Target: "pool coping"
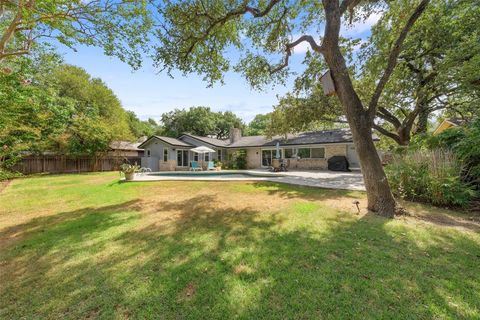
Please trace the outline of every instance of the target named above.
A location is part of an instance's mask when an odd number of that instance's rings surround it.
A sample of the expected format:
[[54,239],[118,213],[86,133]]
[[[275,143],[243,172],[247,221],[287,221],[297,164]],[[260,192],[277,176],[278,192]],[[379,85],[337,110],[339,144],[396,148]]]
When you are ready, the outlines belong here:
[[[143,176],[168,177],[181,177],[182,175],[186,177],[216,176],[220,176],[223,174],[227,175],[240,174],[247,175],[255,177],[279,177],[286,176],[283,172],[278,172],[262,171],[262,172],[250,170],[227,170],[215,171],[165,171],[149,172],[144,175],[139,176],[141,177]],[[172,175],[168,174],[175,173]]]

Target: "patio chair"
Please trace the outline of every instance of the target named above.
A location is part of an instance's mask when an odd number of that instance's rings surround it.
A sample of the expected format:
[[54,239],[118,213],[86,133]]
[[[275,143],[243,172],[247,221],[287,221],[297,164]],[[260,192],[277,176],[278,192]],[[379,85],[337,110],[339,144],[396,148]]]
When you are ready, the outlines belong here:
[[197,170],[201,171],[202,169],[201,167],[197,161],[191,161],[190,165],[191,163],[190,170],[193,171],[197,171]]
[[215,165],[214,167],[214,162],[212,161],[208,161],[207,166],[207,170],[216,170]]

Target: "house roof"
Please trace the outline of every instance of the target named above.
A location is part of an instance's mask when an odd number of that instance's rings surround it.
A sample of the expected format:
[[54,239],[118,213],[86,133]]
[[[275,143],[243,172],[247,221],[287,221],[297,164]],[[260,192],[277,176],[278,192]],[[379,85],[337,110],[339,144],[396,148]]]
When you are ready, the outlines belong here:
[[170,145],[180,147],[189,147],[187,148],[195,147],[181,140],[175,138],[160,136],[152,136],[138,146],[140,147],[138,148],[143,148],[145,144],[153,139],[157,139],[162,141]]
[[[190,148],[194,146],[181,140],[183,137],[187,136],[215,147],[226,148],[266,147],[272,147],[276,146],[277,142],[282,146],[310,145],[317,144],[349,143],[353,141],[350,129],[335,129],[331,130],[327,130],[308,132],[304,132],[297,134],[289,134],[286,139],[282,136],[276,136],[268,140],[265,136],[244,136],[232,144],[229,140],[223,140],[206,137],[197,136],[189,134],[184,134],[177,139],[169,137],[152,136],[138,147],[143,148],[144,144],[154,138],[158,139],[173,146],[188,147]],[[377,135],[372,132],[372,137],[374,141],[378,141],[379,139]]]
[[[350,129],[334,129],[332,130],[327,130],[308,132],[303,132],[295,135],[291,134],[287,135],[287,140],[282,136],[277,136],[267,140],[265,136],[247,136],[243,137],[238,141],[228,145],[227,147],[232,148],[252,147],[275,146],[278,142],[281,146],[296,145],[324,144],[339,143],[345,143],[352,142],[353,140]],[[372,138],[377,142],[379,139],[377,135],[372,133]]]
[[110,149],[115,150],[120,150],[137,151],[141,151],[143,150],[138,148],[140,144],[141,143],[134,143],[127,141],[112,141],[109,145]]
[[187,136],[202,142],[209,144],[213,146],[221,147],[225,147],[229,144],[229,140],[222,140],[214,138],[200,136],[194,135],[188,133],[184,133],[183,135],[178,138],[180,139],[185,136]]

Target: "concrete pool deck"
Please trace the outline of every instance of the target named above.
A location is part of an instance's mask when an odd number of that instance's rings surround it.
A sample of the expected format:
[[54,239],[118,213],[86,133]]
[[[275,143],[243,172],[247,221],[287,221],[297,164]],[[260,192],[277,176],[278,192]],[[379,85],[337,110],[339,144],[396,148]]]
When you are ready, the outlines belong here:
[[[318,171],[293,171],[276,173],[258,169],[258,170],[221,171],[232,175],[218,176],[198,173],[198,176],[164,176],[149,174],[137,175],[133,181],[224,181],[266,181],[284,183],[296,185],[335,189],[356,190],[365,190],[362,174],[358,171],[348,172]],[[247,177],[236,176],[235,173],[250,175]]]

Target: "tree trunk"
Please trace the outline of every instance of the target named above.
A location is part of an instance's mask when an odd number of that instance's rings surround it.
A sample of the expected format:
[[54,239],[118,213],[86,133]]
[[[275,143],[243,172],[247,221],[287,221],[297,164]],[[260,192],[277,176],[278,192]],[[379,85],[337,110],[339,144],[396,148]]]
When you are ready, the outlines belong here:
[[[334,58],[326,58],[327,62],[331,62],[330,68],[339,99],[344,109],[352,134],[353,141],[359,158],[363,177],[367,193],[368,205],[368,209],[382,216],[391,218],[395,214],[397,207],[385,174],[383,170],[383,167],[372,137],[372,129],[373,121],[369,120],[368,115],[355,91],[349,78],[345,80],[346,72],[339,71],[343,68],[338,68],[338,56]],[[344,60],[341,56],[339,60]]]
[[398,144],[402,146],[408,146],[410,142],[410,130],[411,128],[403,126],[403,125],[396,129],[398,136]]
[[429,110],[425,107],[420,110],[417,121],[416,128],[414,133],[415,135],[419,134],[423,134],[427,132],[428,123],[428,119],[430,114]]
[[396,202],[391,191],[372,137],[373,118],[370,118],[355,90],[349,75],[345,60],[338,45],[338,38],[340,27],[340,14],[338,11],[338,4],[333,1],[325,1],[327,15],[326,36],[324,39],[324,45],[325,49],[323,53],[325,60],[328,64],[335,87],[335,90],[342,105],[350,127],[354,144],[360,161],[361,168],[367,193],[368,205],[368,209],[384,217],[393,217],[396,211]]
[[382,216],[388,217],[390,218],[394,216],[397,208],[396,202],[393,196],[379,156],[373,141],[372,136],[371,129],[353,124],[351,124],[353,139],[360,162],[363,177],[367,193],[368,205],[368,209]]

